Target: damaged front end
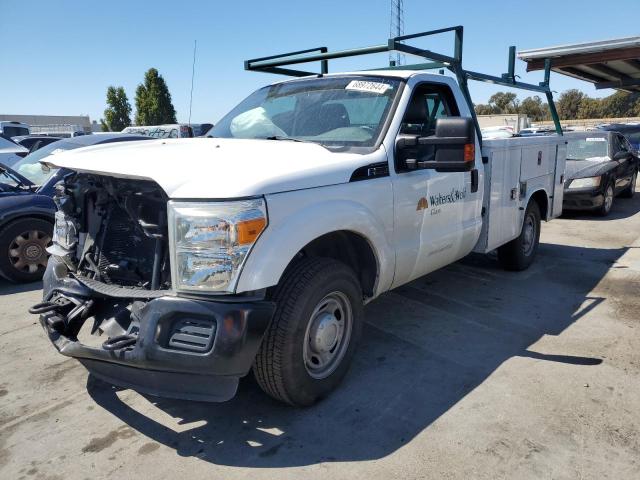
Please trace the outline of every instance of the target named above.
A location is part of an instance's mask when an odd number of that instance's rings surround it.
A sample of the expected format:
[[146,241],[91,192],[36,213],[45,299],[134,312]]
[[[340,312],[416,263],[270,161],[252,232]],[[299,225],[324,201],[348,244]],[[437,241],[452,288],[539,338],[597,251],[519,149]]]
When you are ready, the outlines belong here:
[[44,278],[43,301],[29,310],[39,316],[41,324],[60,353],[76,358],[95,376],[113,384],[160,396],[198,400],[225,401],[234,395],[240,378],[248,373],[274,308],[273,304],[262,299],[239,296],[200,295],[178,296],[172,286],[171,260],[167,218],[167,196],[155,182],[79,173],[71,175],[58,185],[55,199],[58,209],[51,256]]

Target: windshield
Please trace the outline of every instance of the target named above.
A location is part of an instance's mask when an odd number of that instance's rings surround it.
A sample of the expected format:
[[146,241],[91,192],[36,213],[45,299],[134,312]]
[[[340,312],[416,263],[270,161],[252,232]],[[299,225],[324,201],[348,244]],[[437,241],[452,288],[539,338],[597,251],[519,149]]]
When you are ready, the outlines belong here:
[[39,161],[50,155],[56,154],[60,152],[77,148],[82,147],[82,145],[67,142],[69,141],[59,140],[39,149],[23,158],[12,166],[12,169],[28,179],[35,185],[41,186],[54,174],[56,169],[52,169],[41,165]]
[[578,160],[601,159],[604,157],[608,157],[608,143],[607,138],[601,137],[574,139],[568,140],[567,151],[567,160]]
[[254,139],[289,139],[312,142],[327,146],[354,147],[373,147],[377,142],[400,86],[400,81],[396,79],[368,76],[350,76],[346,77],[327,77],[292,81],[263,88],[250,95],[219,122],[207,135],[211,137]]

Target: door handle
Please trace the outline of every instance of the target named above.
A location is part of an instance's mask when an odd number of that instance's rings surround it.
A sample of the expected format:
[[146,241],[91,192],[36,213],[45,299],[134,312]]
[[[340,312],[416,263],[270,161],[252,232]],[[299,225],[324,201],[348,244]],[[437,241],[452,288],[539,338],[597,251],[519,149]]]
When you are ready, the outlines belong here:
[[474,193],[478,191],[479,183],[479,174],[477,169],[473,169],[470,173],[471,173],[471,193]]

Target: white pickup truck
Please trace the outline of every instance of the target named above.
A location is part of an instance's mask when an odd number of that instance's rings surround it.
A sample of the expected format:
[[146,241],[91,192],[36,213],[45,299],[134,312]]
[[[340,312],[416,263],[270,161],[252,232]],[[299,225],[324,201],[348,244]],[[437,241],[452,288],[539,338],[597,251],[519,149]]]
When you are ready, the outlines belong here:
[[[312,76],[271,84],[250,95],[219,122],[206,138],[167,140],[91,147],[57,155],[47,165],[71,170],[58,188],[55,234],[45,278],[43,302],[32,307],[59,353],[77,358],[92,374],[109,382],[156,395],[221,402],[235,395],[239,379],[252,371],[267,394],[293,405],[310,405],[333,390],[345,375],[361,334],[364,304],[392,289],[449,264],[471,253],[498,250],[498,260],[509,270],[527,269],[537,253],[541,222],[561,214],[566,145],[562,135],[482,141],[479,137],[465,86],[448,76],[394,68],[387,70]],[[98,344],[90,334],[102,335]]]

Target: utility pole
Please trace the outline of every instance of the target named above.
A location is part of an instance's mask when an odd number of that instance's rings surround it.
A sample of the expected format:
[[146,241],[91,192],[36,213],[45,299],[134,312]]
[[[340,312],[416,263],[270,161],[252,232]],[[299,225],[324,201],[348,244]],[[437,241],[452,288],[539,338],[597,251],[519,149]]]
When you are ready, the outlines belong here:
[[188,123],[190,127],[191,125],[192,102],[193,97],[194,79],[195,72],[196,54],[197,44],[197,40],[194,40],[193,57],[192,69],[191,88],[190,92],[189,113]]
[[[404,35],[404,15],[403,0],[391,0],[391,8],[390,31],[390,38],[397,37]],[[390,52],[389,59],[390,66],[401,65],[404,63],[404,55],[399,52]]]

